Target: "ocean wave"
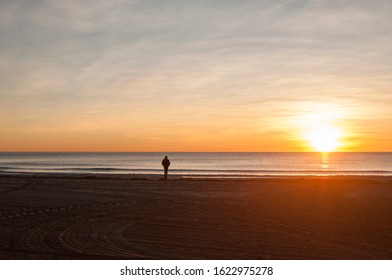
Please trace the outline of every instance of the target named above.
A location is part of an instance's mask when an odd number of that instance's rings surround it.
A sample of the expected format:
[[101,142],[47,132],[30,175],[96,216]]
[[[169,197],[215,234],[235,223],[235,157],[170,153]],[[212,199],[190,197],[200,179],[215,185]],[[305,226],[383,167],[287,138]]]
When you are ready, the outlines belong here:
[[[236,176],[259,176],[270,175],[274,176],[295,175],[350,175],[367,174],[384,176],[392,174],[392,153],[333,153],[328,158],[322,157],[317,153],[170,153],[169,158],[173,161],[168,173],[177,175]],[[54,173],[79,174],[163,174],[163,169],[160,163],[163,153],[57,153],[53,154],[41,153],[0,153],[0,171],[3,175],[6,172]]]
[[[251,170],[237,169],[170,169],[168,173],[179,175],[222,175],[233,176],[237,175],[239,176],[248,175],[252,176],[271,175],[362,175],[392,175],[392,171],[386,170],[338,170],[316,169],[309,170],[299,169],[284,170],[276,169],[253,169]],[[93,167],[71,168],[54,167],[50,168],[40,167],[31,167],[27,168],[17,167],[0,166],[0,172],[15,173],[63,173],[92,174],[96,173],[111,174],[159,174],[163,172],[163,168],[129,168],[107,167]]]

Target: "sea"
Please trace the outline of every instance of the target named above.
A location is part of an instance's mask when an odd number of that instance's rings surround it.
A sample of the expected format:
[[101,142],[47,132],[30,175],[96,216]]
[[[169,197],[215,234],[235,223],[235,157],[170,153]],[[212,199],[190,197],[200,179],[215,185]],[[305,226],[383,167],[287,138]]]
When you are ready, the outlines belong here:
[[346,152],[320,153],[311,152],[307,153],[267,152],[244,153],[236,152],[207,153],[193,152],[133,152],[109,153],[31,152],[27,153],[3,152],[0,156],[0,174],[21,174],[32,173],[49,174],[132,174],[155,175],[163,174],[163,169],[161,163],[165,155],[171,160],[169,175],[220,177],[252,177],[275,176],[305,176],[309,175],[322,176],[347,175],[357,175],[388,176],[392,175],[392,153],[368,153]]

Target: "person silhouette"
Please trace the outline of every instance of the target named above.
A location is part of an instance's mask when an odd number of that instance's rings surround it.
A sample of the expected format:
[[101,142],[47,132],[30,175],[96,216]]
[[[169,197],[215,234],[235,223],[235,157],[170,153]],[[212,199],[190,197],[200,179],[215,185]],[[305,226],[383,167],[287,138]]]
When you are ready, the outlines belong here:
[[164,179],[167,179],[169,166],[170,166],[170,161],[166,155],[162,162],[162,164],[164,168]]

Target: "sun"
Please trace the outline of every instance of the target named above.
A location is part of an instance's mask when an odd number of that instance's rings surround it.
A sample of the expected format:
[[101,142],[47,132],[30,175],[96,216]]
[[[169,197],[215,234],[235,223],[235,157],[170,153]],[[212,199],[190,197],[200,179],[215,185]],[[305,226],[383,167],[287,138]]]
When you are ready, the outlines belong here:
[[292,126],[298,129],[293,138],[300,143],[298,146],[303,146],[302,151],[314,151],[324,153],[340,151],[345,151],[350,143],[348,139],[351,139],[349,134],[351,130],[347,119],[352,116],[348,109],[335,104],[329,103],[321,103],[314,102],[310,103],[302,103],[297,105],[295,109],[299,114],[292,116]]
[[342,135],[339,129],[335,127],[328,125],[324,125],[317,127],[308,132],[305,136],[310,145],[318,152],[331,152],[335,151],[341,144],[340,140]]

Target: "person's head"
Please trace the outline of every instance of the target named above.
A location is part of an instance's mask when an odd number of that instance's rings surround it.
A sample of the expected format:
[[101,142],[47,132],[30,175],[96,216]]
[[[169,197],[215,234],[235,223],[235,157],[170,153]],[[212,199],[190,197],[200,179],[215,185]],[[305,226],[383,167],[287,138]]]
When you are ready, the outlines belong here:
[[165,159],[169,158],[167,157],[169,156],[165,156]]

